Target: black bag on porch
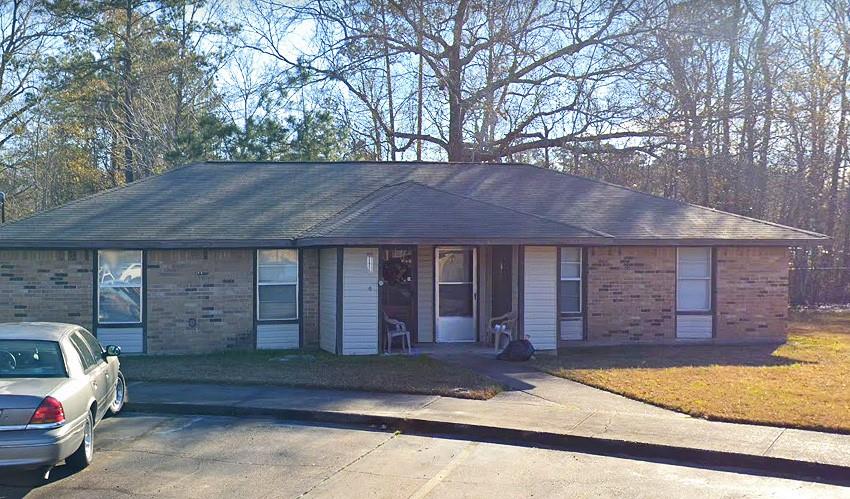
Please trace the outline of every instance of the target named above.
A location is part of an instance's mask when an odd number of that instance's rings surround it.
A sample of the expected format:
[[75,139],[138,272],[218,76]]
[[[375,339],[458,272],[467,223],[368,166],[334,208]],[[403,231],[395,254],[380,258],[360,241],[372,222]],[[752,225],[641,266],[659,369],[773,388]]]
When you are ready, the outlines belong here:
[[511,340],[503,351],[497,355],[497,360],[518,361],[526,361],[530,359],[534,356],[535,350],[530,341],[526,339]]

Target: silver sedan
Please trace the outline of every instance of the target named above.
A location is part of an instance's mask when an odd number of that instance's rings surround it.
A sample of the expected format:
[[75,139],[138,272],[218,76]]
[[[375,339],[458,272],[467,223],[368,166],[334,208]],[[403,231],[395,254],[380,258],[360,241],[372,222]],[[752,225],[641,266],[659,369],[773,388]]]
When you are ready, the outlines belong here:
[[0,323],[0,467],[44,468],[46,476],[51,467],[63,461],[79,469],[88,466],[93,460],[93,438],[95,426],[106,415],[119,413],[127,399],[127,389],[117,358],[121,349],[113,345],[103,348],[93,335],[80,326],[57,323]]

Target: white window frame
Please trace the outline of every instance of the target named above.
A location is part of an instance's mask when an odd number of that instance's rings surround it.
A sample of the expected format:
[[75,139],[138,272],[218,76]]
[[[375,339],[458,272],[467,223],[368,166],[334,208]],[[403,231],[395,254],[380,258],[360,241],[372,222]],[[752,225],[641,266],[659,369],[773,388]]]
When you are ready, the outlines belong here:
[[[565,246],[558,248],[558,267],[559,281],[570,281],[579,283],[579,288],[578,292],[579,304],[578,311],[572,312],[565,312],[561,310],[560,289],[560,282],[558,290],[558,311],[559,317],[573,317],[580,316],[583,312],[583,247],[578,247]],[[562,263],[578,264],[578,277],[564,277],[562,270]],[[578,249],[578,261],[570,261],[563,260],[564,249]]]
[[[682,313],[711,313],[713,305],[713,296],[714,291],[713,286],[713,251],[711,247],[687,247],[691,249],[703,249],[707,251],[708,260],[707,265],[708,272],[706,277],[681,277],[680,268],[681,248],[677,247],[676,252],[676,311]],[[682,308],[678,298],[680,285],[680,281],[692,281],[707,282],[707,308],[692,308],[686,309]]]
[[[96,293],[97,297],[97,325],[139,325],[144,323],[144,279],[145,275],[144,268],[144,255],[142,250],[112,249],[102,249],[97,251],[97,271],[95,277],[97,285]],[[101,295],[100,290],[103,288],[135,288],[139,288],[139,321],[135,322],[109,321],[101,321],[100,307],[101,301]],[[121,251],[136,251],[139,255],[139,263],[141,267],[141,277],[138,285],[134,284],[116,284],[112,283],[106,284],[102,283],[100,278],[101,260],[101,254],[111,252],[118,252]]]
[[[256,250],[255,258],[256,307],[255,314],[257,322],[265,323],[281,321],[295,321],[299,320],[300,304],[300,253],[298,249],[292,248],[266,248]],[[265,319],[260,316],[260,287],[265,286],[294,286],[295,288],[295,298],[296,304],[294,317],[278,318]],[[282,281],[264,282],[260,283],[260,253],[264,251],[293,251],[295,254],[295,261],[296,269],[294,282]],[[265,265],[269,267],[275,265]]]

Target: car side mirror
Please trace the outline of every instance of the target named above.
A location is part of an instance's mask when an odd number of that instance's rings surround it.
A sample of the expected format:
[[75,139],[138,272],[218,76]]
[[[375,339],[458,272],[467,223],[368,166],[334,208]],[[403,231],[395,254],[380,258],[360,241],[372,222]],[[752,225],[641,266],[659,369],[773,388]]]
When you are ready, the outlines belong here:
[[115,345],[108,345],[105,349],[105,356],[108,357],[112,356],[116,357],[120,355],[121,353],[121,349],[119,346]]

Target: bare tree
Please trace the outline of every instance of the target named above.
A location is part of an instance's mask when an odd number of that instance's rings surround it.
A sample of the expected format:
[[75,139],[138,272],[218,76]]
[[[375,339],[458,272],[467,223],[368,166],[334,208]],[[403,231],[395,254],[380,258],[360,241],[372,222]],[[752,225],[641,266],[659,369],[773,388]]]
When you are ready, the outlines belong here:
[[10,0],[0,4],[0,59],[0,149],[15,136],[21,133],[28,119],[27,112],[37,105],[42,94],[46,89],[45,82],[41,80],[41,72],[47,52],[53,42],[61,33],[58,29],[59,23],[43,9],[42,3],[36,0]]
[[[446,1],[378,2],[311,1],[291,9],[274,0],[255,0],[254,42],[250,46],[291,66],[304,66],[323,79],[340,83],[366,107],[383,135],[407,140],[397,147],[401,152],[420,140],[440,148],[450,161],[477,159],[498,160],[549,147],[583,147],[587,144],[652,136],[641,113],[624,90],[627,73],[643,61],[635,47],[652,29],[658,13],[656,6],[635,0],[598,1],[577,3],[540,0]],[[389,93],[375,93],[360,85],[364,74],[382,73],[382,80],[390,81],[405,103],[417,102],[418,85],[412,81],[420,76],[416,66],[420,57],[426,69],[422,74],[426,120],[420,133],[417,112],[404,121],[389,118],[405,104],[389,105]],[[277,26],[293,27],[293,19],[308,19],[315,24],[317,46],[313,52],[295,55],[286,53],[277,42],[285,38]],[[388,57],[396,63],[385,64]]]

